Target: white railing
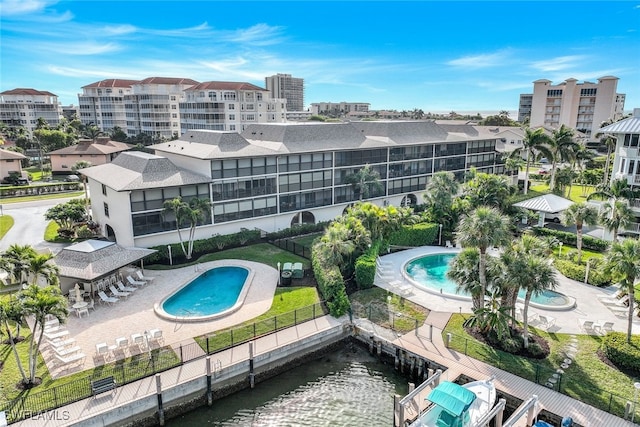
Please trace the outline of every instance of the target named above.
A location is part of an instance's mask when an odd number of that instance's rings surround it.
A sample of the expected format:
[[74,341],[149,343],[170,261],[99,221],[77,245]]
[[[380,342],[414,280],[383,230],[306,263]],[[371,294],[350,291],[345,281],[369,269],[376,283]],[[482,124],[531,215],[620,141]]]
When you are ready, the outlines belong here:
[[619,147],[618,152],[619,155],[621,156],[628,157],[626,158],[634,157],[634,158],[638,156],[638,148],[624,147]]
[[623,228],[623,231],[629,232],[638,233],[640,234],[640,223],[632,223],[627,226]]

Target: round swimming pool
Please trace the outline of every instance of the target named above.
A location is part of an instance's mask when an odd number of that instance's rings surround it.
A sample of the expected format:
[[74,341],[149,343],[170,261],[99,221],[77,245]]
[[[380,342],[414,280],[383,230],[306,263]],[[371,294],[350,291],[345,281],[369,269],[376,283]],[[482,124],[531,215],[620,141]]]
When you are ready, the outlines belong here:
[[[435,254],[422,256],[409,261],[404,265],[404,271],[408,279],[418,286],[430,292],[466,299],[471,299],[467,293],[460,293],[456,291],[457,284],[446,276],[451,262],[457,254],[453,253],[446,253],[444,254]],[[531,298],[530,305],[534,307],[550,310],[566,310],[574,307],[576,300],[556,291],[546,290],[540,294]],[[519,299],[524,300],[526,291],[521,289],[519,293]]]
[[246,294],[248,279],[250,271],[246,267],[234,266],[223,266],[213,268],[204,272],[168,296],[159,304],[155,306],[156,313],[162,317],[177,321],[196,321],[209,320],[224,316],[240,307]]

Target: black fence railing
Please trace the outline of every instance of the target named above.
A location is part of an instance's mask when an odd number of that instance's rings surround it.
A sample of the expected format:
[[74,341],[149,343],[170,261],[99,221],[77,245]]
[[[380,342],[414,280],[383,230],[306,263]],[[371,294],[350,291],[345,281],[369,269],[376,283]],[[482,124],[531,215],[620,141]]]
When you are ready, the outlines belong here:
[[[329,312],[323,303],[318,303],[249,324],[213,333],[203,338],[196,338],[196,343],[164,345],[162,347],[144,352],[128,361],[120,360],[94,368],[85,378],[63,384],[43,391],[26,394],[10,401],[0,403],[0,411],[4,411],[8,422],[13,423],[75,402],[92,396],[91,381],[112,376],[118,386],[124,385],[182,365],[186,363],[230,348],[325,315]],[[65,417],[69,414],[59,413],[56,417]]]
[[270,242],[274,245],[280,248],[288,251],[307,259],[311,259],[311,248],[307,246],[302,245],[292,240],[288,239],[281,239]]

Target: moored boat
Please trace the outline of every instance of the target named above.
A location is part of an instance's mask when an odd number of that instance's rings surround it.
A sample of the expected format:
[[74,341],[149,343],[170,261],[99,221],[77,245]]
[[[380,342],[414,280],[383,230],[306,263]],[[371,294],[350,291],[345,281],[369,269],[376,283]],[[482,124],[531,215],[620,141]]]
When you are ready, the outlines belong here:
[[496,399],[496,390],[492,378],[486,380],[470,382],[462,386],[452,382],[444,381],[431,391],[427,398],[432,404],[410,427],[479,427],[478,423],[494,406]]

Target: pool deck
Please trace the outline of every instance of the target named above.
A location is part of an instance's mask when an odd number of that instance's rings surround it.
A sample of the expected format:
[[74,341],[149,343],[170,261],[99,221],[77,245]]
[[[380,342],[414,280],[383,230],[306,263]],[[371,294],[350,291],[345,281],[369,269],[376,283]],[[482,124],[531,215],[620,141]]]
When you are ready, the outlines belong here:
[[[252,319],[270,310],[278,279],[278,270],[264,264],[240,260],[225,260],[204,263],[193,266],[169,270],[145,270],[146,275],[155,278],[152,282],[134,292],[126,299],[122,298],[112,306],[99,304],[99,297],[95,299],[95,310],[90,310],[89,316],[78,317],[71,312],[65,326],[69,333],[67,337],[75,339],[75,343],[86,356],[84,363],[63,369],[56,364],[47,345],[43,345],[43,356],[53,378],[92,368],[105,363],[105,358],[96,355],[96,344],[105,343],[109,346],[115,345],[115,340],[120,337],[127,337],[131,342],[131,335],[137,333],[142,334],[145,330],[158,329],[162,330],[164,343],[176,347],[180,344],[189,344],[194,342],[193,337],[236,325]],[[171,293],[207,270],[227,265],[239,265],[253,270],[254,274],[244,301],[239,309],[225,317],[213,320],[200,322],[177,322],[163,319],[155,313],[154,306]],[[115,350],[115,358],[122,358],[131,355],[130,351]],[[114,360],[113,356],[106,361],[110,362]]]
[[[568,310],[551,310],[529,307],[529,313],[530,325],[544,329],[548,332],[579,334],[600,334],[598,329],[582,329],[580,319],[602,322],[609,321],[614,323],[613,330],[627,332],[627,318],[618,312],[619,315],[597,298],[610,296],[618,289],[614,287],[600,288],[569,279],[557,273],[559,285],[555,290],[576,299],[576,306]],[[455,312],[471,313],[471,301],[433,293],[427,291],[411,283],[403,274],[403,266],[410,260],[424,255],[440,253],[457,253],[460,249],[434,246],[426,246],[381,256],[382,268],[378,267],[374,284],[395,294],[400,295],[413,302],[434,311],[443,312]],[[537,319],[537,315],[547,316],[555,320],[551,326],[547,328]],[[640,333],[640,319],[633,320],[633,334]]]

